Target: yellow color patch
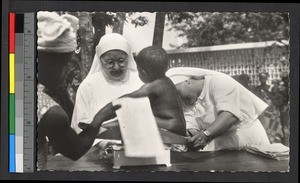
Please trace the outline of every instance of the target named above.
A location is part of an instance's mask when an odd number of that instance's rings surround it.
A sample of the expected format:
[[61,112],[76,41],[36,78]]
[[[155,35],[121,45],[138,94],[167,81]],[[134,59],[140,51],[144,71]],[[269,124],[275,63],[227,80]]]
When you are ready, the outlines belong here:
[[15,54],[9,54],[9,92],[11,93],[15,93]]

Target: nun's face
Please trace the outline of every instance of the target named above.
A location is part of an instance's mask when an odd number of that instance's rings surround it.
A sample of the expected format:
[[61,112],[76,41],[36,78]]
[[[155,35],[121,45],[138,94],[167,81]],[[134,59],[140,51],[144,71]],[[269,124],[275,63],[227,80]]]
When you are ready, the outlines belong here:
[[128,56],[126,52],[119,50],[110,50],[101,55],[100,60],[103,70],[107,76],[108,76],[115,80],[119,80],[124,78],[125,77],[128,66]]
[[195,80],[191,79],[189,79],[180,83],[176,84],[176,88],[178,91],[183,101],[186,105],[193,105],[197,100],[199,96],[200,91],[201,89],[197,87],[196,83],[195,85]]

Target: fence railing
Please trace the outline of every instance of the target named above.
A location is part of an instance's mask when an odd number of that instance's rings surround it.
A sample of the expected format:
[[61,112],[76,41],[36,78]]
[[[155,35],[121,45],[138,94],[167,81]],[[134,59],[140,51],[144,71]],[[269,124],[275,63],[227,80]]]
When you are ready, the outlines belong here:
[[271,81],[275,79],[280,79],[280,72],[290,72],[289,63],[289,45],[288,41],[284,41],[280,42],[276,41],[270,41],[266,42],[261,42],[237,44],[222,45],[205,47],[201,47],[172,50],[166,50],[170,57],[169,68],[182,66],[189,67],[195,67],[213,70],[226,73],[232,76],[235,75],[245,74],[249,75],[251,81],[250,85],[255,86],[259,85],[258,75],[260,72],[265,71],[269,73],[268,83],[271,84]]

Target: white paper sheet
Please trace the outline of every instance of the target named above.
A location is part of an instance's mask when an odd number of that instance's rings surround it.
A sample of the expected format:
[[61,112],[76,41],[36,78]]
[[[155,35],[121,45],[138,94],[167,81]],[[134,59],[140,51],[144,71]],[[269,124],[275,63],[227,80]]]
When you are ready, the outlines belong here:
[[116,111],[117,117],[119,122],[121,134],[124,142],[125,155],[129,157],[154,157],[159,156],[163,154],[163,143],[153,114],[148,97],[141,98],[122,98],[117,100],[113,102],[113,105],[121,104],[121,108]]

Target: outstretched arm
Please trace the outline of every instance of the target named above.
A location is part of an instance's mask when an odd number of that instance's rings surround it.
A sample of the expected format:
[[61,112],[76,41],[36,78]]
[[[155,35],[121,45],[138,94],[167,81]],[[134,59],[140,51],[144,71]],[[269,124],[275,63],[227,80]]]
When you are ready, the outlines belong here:
[[136,98],[149,96],[152,92],[153,90],[153,86],[152,88],[153,84],[152,83],[148,83],[146,84],[145,84],[140,88],[138,90],[134,91],[131,93],[126,94],[120,97],[121,98],[125,97],[129,97]]
[[56,151],[73,160],[77,160],[88,151],[91,147],[96,137],[99,132],[99,129],[103,122],[116,116],[115,115],[114,111],[118,106],[115,107],[110,103],[100,110],[94,118],[91,124],[86,127],[83,131],[78,134],[70,127],[69,123],[69,119],[64,111],[61,107],[57,106],[53,107],[45,114],[43,118],[38,125],[38,132],[39,134],[47,136],[51,144],[52,144]]

